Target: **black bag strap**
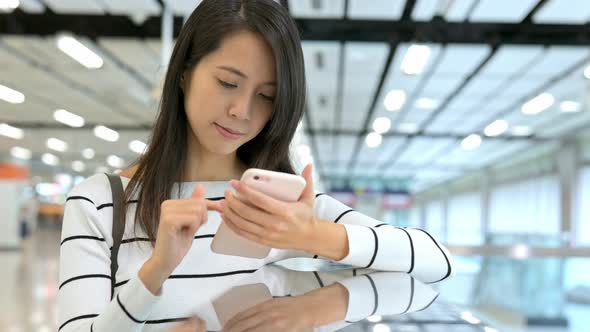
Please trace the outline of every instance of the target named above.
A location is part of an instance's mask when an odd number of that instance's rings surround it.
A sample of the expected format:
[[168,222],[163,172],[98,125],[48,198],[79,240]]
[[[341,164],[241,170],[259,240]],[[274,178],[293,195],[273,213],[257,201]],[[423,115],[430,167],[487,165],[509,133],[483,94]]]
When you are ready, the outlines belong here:
[[105,173],[108,178],[111,187],[113,206],[113,217],[112,230],[113,246],[111,252],[111,300],[113,299],[116,279],[115,278],[118,267],[118,254],[124,231],[125,225],[125,214],[122,208],[124,204],[124,193],[121,178],[117,175]]

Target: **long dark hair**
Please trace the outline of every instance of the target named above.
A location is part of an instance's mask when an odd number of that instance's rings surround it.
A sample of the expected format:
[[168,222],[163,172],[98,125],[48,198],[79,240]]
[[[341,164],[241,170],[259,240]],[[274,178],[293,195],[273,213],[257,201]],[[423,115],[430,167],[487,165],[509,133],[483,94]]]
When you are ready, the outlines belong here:
[[286,9],[272,0],[204,0],[193,12],[182,28],[174,48],[166,75],[157,118],[146,153],[135,162],[137,168],[124,192],[127,202],[137,193],[138,204],[135,216],[135,225],[141,226],[153,244],[159,222],[161,202],[170,198],[173,183],[182,182],[187,150],[188,122],[184,107],[184,97],[180,85],[182,74],[197,65],[202,58],[219,47],[223,38],[232,32],[247,30],[259,33],[272,49],[276,65],[277,86],[272,115],[267,124],[255,138],[238,148],[237,157],[247,166],[284,172],[295,173],[289,155],[289,147],[299,122],[303,116],[306,94],[305,71],[300,39],[296,25]]

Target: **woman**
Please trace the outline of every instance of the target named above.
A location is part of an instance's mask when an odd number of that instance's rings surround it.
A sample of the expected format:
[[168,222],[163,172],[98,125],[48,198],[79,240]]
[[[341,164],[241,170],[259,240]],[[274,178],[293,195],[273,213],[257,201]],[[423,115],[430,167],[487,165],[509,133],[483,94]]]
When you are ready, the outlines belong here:
[[[110,279],[110,248],[112,244],[112,210],[110,186],[104,174],[92,176],[72,190],[66,203],[61,250],[59,300],[59,331],[160,331],[168,329],[192,316],[199,303],[199,289],[214,289],[218,278],[238,279],[266,264],[291,257],[322,257],[346,264],[380,270],[408,272],[424,282],[437,282],[451,275],[450,258],[446,250],[424,231],[391,227],[355,211],[326,195],[314,193],[310,165],[302,173],[308,184],[301,199],[294,203],[279,202],[236,181],[247,168],[256,167],[295,174],[289,156],[289,145],[304,111],[305,95],[304,62],[297,28],[285,9],[272,0],[205,0],[194,11],[182,29],[175,45],[166,76],[160,108],[148,149],[135,165],[121,173],[127,202],[125,232],[119,253],[115,295],[111,302]],[[273,248],[265,260],[215,254],[210,249],[210,242],[222,220],[238,234]],[[229,191],[232,187],[251,204],[245,204]]]

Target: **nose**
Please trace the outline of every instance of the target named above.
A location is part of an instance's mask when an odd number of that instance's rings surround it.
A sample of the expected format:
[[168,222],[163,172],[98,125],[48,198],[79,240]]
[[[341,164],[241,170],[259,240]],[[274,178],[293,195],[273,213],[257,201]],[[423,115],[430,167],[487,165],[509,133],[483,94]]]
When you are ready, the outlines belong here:
[[233,103],[231,105],[229,111],[230,116],[237,119],[242,120],[249,120],[251,112],[252,104],[252,99],[246,95],[239,98]]

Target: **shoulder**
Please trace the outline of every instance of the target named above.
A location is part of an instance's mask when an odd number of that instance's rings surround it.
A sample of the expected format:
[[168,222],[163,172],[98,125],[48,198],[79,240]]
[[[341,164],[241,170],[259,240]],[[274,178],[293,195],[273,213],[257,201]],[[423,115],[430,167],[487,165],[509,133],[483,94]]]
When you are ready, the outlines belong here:
[[112,203],[112,195],[109,181],[105,174],[96,174],[89,177],[76,185],[68,194],[65,201],[79,200],[86,201],[93,204],[97,207],[106,203]]

